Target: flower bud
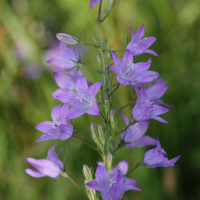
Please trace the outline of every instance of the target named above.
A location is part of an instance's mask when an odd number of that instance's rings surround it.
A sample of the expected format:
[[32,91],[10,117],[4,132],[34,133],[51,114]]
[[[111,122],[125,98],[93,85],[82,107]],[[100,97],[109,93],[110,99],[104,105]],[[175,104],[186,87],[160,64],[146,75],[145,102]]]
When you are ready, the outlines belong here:
[[112,59],[110,51],[108,51],[110,50],[106,51],[107,60],[110,61]]
[[101,68],[101,59],[99,54],[98,53],[96,57],[98,66]]
[[103,145],[105,144],[105,137],[103,128],[101,124],[99,124],[98,127],[98,131],[100,140]]
[[90,168],[86,165],[83,165],[83,173],[86,180],[88,182],[93,180],[92,175]]
[[107,167],[109,174],[111,172],[112,168],[112,160],[113,158],[112,153],[109,152],[107,156]]
[[109,111],[110,103],[109,102],[109,98],[107,94],[104,96],[105,108],[108,113]]
[[96,37],[92,34],[91,36],[93,40],[95,43],[96,44],[98,44]]
[[96,125],[94,122],[92,122],[90,127],[92,135],[92,137],[96,144],[97,142],[98,144],[98,140],[96,132],[97,132]]
[[74,45],[78,44],[79,40],[79,39],[70,35],[62,33],[57,33],[56,36],[59,41],[60,39],[60,41],[65,43],[69,45]]
[[107,45],[107,40],[109,39],[105,38],[104,40],[103,47],[104,49]]
[[110,112],[110,119],[112,130],[113,128],[115,132],[117,128],[117,121],[116,117],[117,111],[116,109],[112,109]]

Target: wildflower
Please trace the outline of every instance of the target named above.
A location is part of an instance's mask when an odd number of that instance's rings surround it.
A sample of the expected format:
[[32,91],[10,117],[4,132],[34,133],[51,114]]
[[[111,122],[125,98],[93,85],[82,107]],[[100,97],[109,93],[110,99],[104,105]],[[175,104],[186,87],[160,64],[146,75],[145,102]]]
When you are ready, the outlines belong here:
[[[117,74],[117,81],[121,84],[127,86],[131,84],[139,78],[140,74],[141,74],[147,70],[148,70],[151,65],[151,63],[147,62],[142,62],[134,64],[133,61],[133,57],[130,51],[128,50],[126,50],[122,61],[112,52],[112,56],[116,67],[112,66],[109,66],[109,68]],[[145,78],[144,76],[143,78]]]
[[159,79],[155,82],[149,87],[146,90],[146,92],[149,98],[153,103],[154,104],[160,104],[170,107],[173,107],[167,104],[166,104],[160,99],[159,98],[163,96],[166,91],[168,87],[168,84],[164,84],[164,79],[162,78],[160,79]]
[[75,48],[73,48],[73,50],[68,47],[65,43],[61,42],[60,43],[60,51],[62,55],[63,56],[54,57],[47,61],[48,63],[57,67],[54,71],[55,72],[68,70],[76,66],[76,62],[78,62],[79,58],[79,57],[75,52]]
[[85,184],[89,187],[95,190],[100,191],[101,195],[104,200],[111,200],[111,199],[115,200],[119,200],[127,190],[134,190],[141,191],[141,189],[131,185],[125,185],[124,182],[124,178],[119,169],[116,174],[111,178],[107,170],[102,166],[98,166],[96,171],[95,176],[96,179]]
[[165,167],[174,166],[175,162],[182,156],[180,155],[170,160],[167,159],[167,153],[161,147],[161,145],[158,139],[159,138],[155,138],[157,139],[157,145],[155,149],[152,149],[148,151],[144,154],[144,158],[143,161],[147,166],[148,168]]
[[[139,123],[135,123],[134,125],[129,126],[127,130],[126,130],[121,134],[120,139],[121,141],[126,143],[126,145],[129,149],[137,147],[143,147],[149,145],[156,145],[156,140],[149,136],[143,136],[147,130],[148,128],[148,122],[143,122]],[[121,114],[120,114],[124,120],[126,124],[127,127],[129,123],[130,123],[130,121],[125,115]]]
[[55,147],[56,147],[58,143],[57,144],[50,148],[48,152],[48,155],[47,159],[41,159],[27,158],[28,163],[35,167],[38,171],[37,171],[30,169],[26,169],[25,172],[31,176],[36,178],[45,177],[43,176],[48,176],[52,178],[57,178],[61,173],[63,169],[64,171],[64,166],[63,162],[58,159],[58,155],[64,150],[64,148],[59,152],[56,155],[55,151]]
[[68,104],[63,105],[62,109],[60,103],[53,108],[53,109],[51,113],[51,117],[53,121],[46,121],[39,124],[35,126],[36,129],[45,133],[46,134],[42,135],[37,141],[34,142],[38,142],[46,140],[51,140],[55,139],[66,140],[72,136],[73,132],[73,126],[68,122],[67,121],[67,116],[66,116],[68,112]]
[[101,1],[99,0],[91,0],[90,3],[90,8],[91,10],[94,6],[96,4]]
[[98,82],[94,84],[89,88],[91,89],[88,88],[88,84],[85,76],[81,76],[76,82],[76,87],[75,85],[76,91],[77,93],[69,91],[59,95],[56,98],[65,103],[69,102],[67,103],[72,107],[67,114],[67,118],[70,119],[76,118],[84,114],[85,113],[87,113],[91,115],[99,115],[98,103],[96,99],[96,95],[100,87],[102,86],[103,82]]
[[64,43],[68,44],[69,45],[76,45],[78,43],[79,39],[70,35],[62,33],[57,33],[56,35],[57,39]]
[[[128,170],[128,161],[126,160],[124,160],[120,162],[114,167],[113,168],[111,171],[110,175],[113,177],[114,176],[117,174],[118,170],[122,173],[120,174],[123,175],[127,174]],[[130,178],[124,177],[123,176],[124,182],[123,180],[124,185],[131,185],[135,186],[138,182],[139,181]],[[98,161],[97,164],[103,166],[103,162]]]
[[144,23],[138,30],[134,36],[134,32],[133,31],[130,27],[131,35],[131,40],[127,46],[126,49],[129,49],[131,52],[133,56],[137,56],[143,53],[148,53],[152,54],[156,56],[158,56],[157,53],[152,50],[148,49],[155,41],[157,39],[154,37],[147,37],[143,39],[145,30]]
[[163,107],[157,105],[153,105],[148,96],[144,88],[142,88],[139,92],[139,90],[136,86],[135,88],[137,95],[138,101],[134,107],[132,111],[133,118],[137,121],[140,122],[144,122],[149,120],[150,119],[154,119],[161,122],[166,123],[168,123],[160,117],[156,116],[167,112],[169,111],[169,110]]

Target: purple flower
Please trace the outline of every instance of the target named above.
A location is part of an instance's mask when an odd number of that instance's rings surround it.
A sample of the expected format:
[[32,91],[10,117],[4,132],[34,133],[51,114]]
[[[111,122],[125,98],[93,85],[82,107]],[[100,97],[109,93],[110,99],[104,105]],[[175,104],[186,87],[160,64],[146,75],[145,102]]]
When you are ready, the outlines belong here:
[[79,39],[70,35],[62,33],[57,33],[56,35],[57,39],[64,43],[68,44],[69,45],[76,45],[78,43]]
[[[54,72],[54,77],[55,81],[60,88],[61,89],[57,89],[51,96],[54,98],[60,94],[62,94],[66,92],[67,91],[71,90],[75,90],[75,87],[77,79],[82,76],[81,69],[80,67],[79,69],[73,70],[71,70],[65,73],[61,72]],[[91,86],[91,82],[88,82],[88,86]]]
[[[120,162],[114,167],[113,168],[111,171],[110,175],[113,177],[114,176],[117,174],[118,170],[122,173],[120,174],[123,175],[127,174],[128,170],[128,161],[126,160],[124,160]],[[124,185],[131,185],[135,186],[138,182],[137,180],[132,179],[124,177],[123,176],[124,182],[123,180]],[[98,161],[97,164],[103,166],[103,162]]]
[[53,71],[55,72],[60,71],[70,70],[69,69],[74,67],[76,66],[76,62],[78,62],[79,58],[75,53],[75,47],[73,50],[68,47],[65,43],[61,42],[60,43],[60,51],[62,55],[63,56],[60,56],[52,58],[49,60],[47,62],[52,65],[59,67]]
[[152,50],[148,49],[155,41],[157,39],[154,37],[147,37],[143,39],[145,30],[144,23],[138,30],[134,36],[134,32],[133,31],[130,27],[131,35],[131,40],[127,46],[126,50],[127,49],[129,49],[132,53],[133,56],[137,56],[143,53],[148,53],[152,54],[156,56],[158,56],[157,53]]
[[50,148],[48,152],[48,156],[47,159],[39,159],[27,158],[28,163],[35,167],[38,171],[37,171],[30,169],[26,169],[25,172],[31,176],[36,178],[45,177],[43,176],[48,176],[52,178],[57,178],[61,173],[63,169],[64,171],[64,166],[63,162],[58,159],[58,155],[64,150],[64,148],[58,153],[56,155],[55,151],[55,147],[56,147],[58,143],[57,144]]
[[[132,86],[143,87],[147,84],[152,83],[153,80],[157,79],[160,75],[158,72],[152,71],[147,70],[147,71],[142,72],[137,78],[138,79],[131,84]],[[152,62],[150,58],[147,62],[151,64]]]
[[[143,73],[147,70],[148,70],[151,65],[151,63],[147,62],[142,62],[134,64],[133,61],[133,57],[130,51],[128,50],[126,50],[122,61],[112,52],[112,56],[116,67],[112,66],[109,66],[109,68],[117,74],[117,79],[120,84],[127,86],[131,84],[139,78],[139,79],[143,79],[139,76]],[[146,75],[145,77],[142,78],[146,78]]]
[[35,126],[36,129],[45,133],[46,134],[42,135],[38,140],[34,141],[37,142],[48,140],[58,139],[62,140],[66,140],[72,136],[73,132],[73,127],[68,121],[67,123],[68,104],[63,105],[62,109],[60,103],[53,108],[53,109],[51,113],[51,117],[53,121],[46,121],[39,124]]
[[127,190],[134,190],[141,191],[141,189],[131,185],[125,185],[124,183],[124,179],[123,174],[122,176],[119,169],[116,174],[111,178],[108,172],[102,165],[98,166],[96,171],[95,176],[96,179],[85,184],[89,187],[95,190],[100,191],[101,195],[104,200],[111,200],[111,199],[115,200],[119,200]]
[[[123,132],[121,136],[120,135],[120,140],[123,142],[127,143],[126,145],[129,149],[137,147],[143,147],[149,145],[156,145],[156,143],[157,143],[155,139],[149,136],[143,136],[147,130],[148,128],[148,122],[140,122],[142,123],[137,123],[133,125],[129,126],[129,128]],[[120,114],[124,120],[126,124],[127,127],[130,122],[130,120],[124,115],[120,113]]]
[[101,1],[99,0],[91,0],[90,3],[89,7],[90,5],[90,9],[92,9],[96,3],[97,5],[97,3]]
[[138,101],[134,107],[132,111],[133,118],[137,121],[140,122],[145,122],[149,120],[150,119],[154,119],[164,123],[168,123],[160,117],[157,116],[159,115],[168,112],[169,110],[163,107],[156,105],[152,105],[152,103],[149,98],[144,88],[142,88],[139,92],[139,90],[136,86],[135,88],[137,95]]
[[76,87],[75,85],[76,91],[77,93],[69,91],[59,95],[56,98],[65,103],[69,102],[67,103],[72,107],[67,114],[67,118],[70,119],[76,118],[84,114],[85,113],[87,113],[91,115],[99,115],[98,103],[96,99],[96,95],[100,87],[102,86],[103,82],[98,82],[94,84],[89,88],[91,89],[88,88],[88,84],[85,76],[81,76],[76,82]]
[[143,161],[147,166],[148,168],[165,167],[174,166],[175,162],[182,156],[180,155],[170,160],[167,159],[167,154],[161,147],[161,145],[158,139],[159,138],[155,138],[157,139],[157,145],[155,149],[152,149],[148,151],[144,154],[144,158]]
[[162,78],[160,79],[159,79],[155,82],[149,87],[146,90],[146,92],[149,98],[153,103],[154,104],[160,104],[170,107],[173,107],[167,104],[166,104],[160,99],[159,98],[163,96],[166,91],[168,87],[168,84],[164,84],[164,79]]

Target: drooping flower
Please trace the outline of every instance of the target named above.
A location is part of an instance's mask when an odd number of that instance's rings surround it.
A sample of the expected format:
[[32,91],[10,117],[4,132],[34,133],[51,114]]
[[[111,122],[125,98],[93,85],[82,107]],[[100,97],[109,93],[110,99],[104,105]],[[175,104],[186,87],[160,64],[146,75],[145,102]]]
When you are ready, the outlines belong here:
[[101,1],[99,0],[91,0],[90,3],[90,8],[92,9],[95,5],[96,4]]
[[116,174],[111,178],[109,173],[108,172],[103,166],[99,165],[97,168],[95,175],[95,177],[96,179],[85,184],[89,187],[95,190],[100,191],[103,200],[111,200],[111,199],[115,200],[119,200],[127,190],[135,190],[140,191],[142,190],[132,185],[125,185],[124,182],[124,178],[119,169]]
[[157,53],[152,50],[148,49],[155,41],[157,39],[154,37],[147,37],[143,39],[145,30],[144,23],[138,30],[134,36],[134,32],[133,31],[130,27],[131,35],[131,40],[127,46],[126,49],[129,49],[132,53],[133,56],[137,56],[142,54],[144,53],[148,53],[152,54],[156,56],[158,56]]
[[[140,87],[140,88],[145,86],[147,84],[152,83],[152,81],[153,81],[159,77],[161,75],[158,72],[152,71],[147,70],[147,71],[142,72],[137,78],[131,85],[134,86]],[[147,62],[151,64],[152,62],[150,58]]]
[[136,87],[134,87],[136,91],[137,95],[138,102],[137,102],[132,111],[133,118],[137,121],[140,122],[146,122],[150,119],[154,119],[164,123],[168,123],[160,117],[158,117],[158,115],[163,114],[169,111],[169,110],[165,108],[158,105],[153,105],[148,96],[144,88],[143,88],[139,91],[140,90]]
[[[63,72],[54,72],[54,77],[55,81],[60,88],[53,92],[51,96],[54,98],[60,94],[62,94],[66,92],[67,91],[71,90],[75,90],[75,87],[77,79],[82,76],[81,68],[75,70],[71,70],[65,73]],[[88,86],[91,86],[92,83],[88,81],[87,80]]]
[[133,58],[132,53],[128,50],[126,50],[122,61],[117,57],[115,53],[111,52],[112,53],[112,57],[114,61],[116,67],[113,66],[109,66],[109,68],[117,74],[117,81],[121,84],[127,86],[131,84],[139,79],[145,78],[150,75],[145,76],[141,76],[141,74],[148,70],[151,65],[151,63],[149,62],[142,62],[134,64],[133,62]]
[[[130,126],[121,134],[120,138],[121,142],[125,142],[127,147],[130,149],[132,148],[139,147],[144,147],[150,145],[156,145],[156,143],[157,143],[155,139],[149,136],[143,136],[147,130],[148,128],[148,122],[142,122],[140,123],[135,123],[135,124]],[[120,114],[125,122],[126,125],[127,127],[130,122],[130,121],[126,116],[121,113]]]
[[51,113],[51,117],[53,121],[46,121],[39,124],[35,126],[36,129],[45,133],[44,135],[43,135],[37,140],[34,142],[38,142],[46,140],[51,140],[55,139],[66,140],[72,136],[73,132],[73,126],[68,122],[67,121],[68,105],[67,103],[62,107],[62,109],[60,104],[56,105],[53,109]]
[[57,39],[64,43],[68,44],[69,45],[76,45],[78,43],[79,39],[73,36],[63,33],[57,33],[56,35]]
[[72,107],[67,114],[67,118],[70,119],[76,118],[84,114],[85,113],[87,113],[91,115],[99,115],[98,103],[96,99],[96,95],[100,87],[102,86],[103,82],[98,82],[94,84],[89,88],[91,89],[88,88],[88,84],[85,76],[81,76],[76,82],[76,91],[77,93],[69,91],[59,95],[56,98],[65,103],[69,102],[67,103]]
[[160,79],[159,79],[153,83],[150,87],[146,88],[146,92],[151,102],[152,100],[153,104],[161,104],[169,107],[173,107],[169,105],[164,103],[164,102],[159,98],[163,96],[166,91],[168,87],[168,84],[164,84],[164,79],[162,78]]
[[55,147],[56,147],[58,143],[57,144],[50,148],[48,152],[48,156],[47,159],[41,159],[27,158],[28,163],[35,167],[38,171],[37,171],[30,169],[26,169],[25,172],[31,176],[36,178],[45,177],[43,176],[48,176],[52,178],[57,178],[61,173],[63,169],[64,171],[64,166],[63,162],[58,159],[58,155],[64,150],[64,148],[56,154],[55,151]]
[[144,154],[143,162],[147,165],[148,168],[165,167],[174,166],[175,162],[182,156],[180,155],[168,161],[167,154],[161,147],[161,145],[158,138],[156,138],[157,140],[157,145],[155,149],[152,149],[148,151]]
[[[111,171],[110,175],[113,177],[114,176],[117,174],[118,170],[120,171],[121,175],[126,175],[128,171],[128,161],[126,160],[124,160],[120,162],[114,167],[113,168]],[[139,181],[130,178],[124,177],[123,176],[124,182],[123,180],[124,185],[131,185],[135,186],[138,182]],[[103,166],[103,162],[98,161],[97,164]]]
[[58,72],[68,70],[76,66],[76,62],[78,62],[79,58],[79,57],[75,52],[75,48],[73,48],[73,50],[66,45],[65,43],[61,42],[60,43],[60,51],[62,55],[63,56],[54,57],[47,61],[48,63],[57,67],[59,67],[54,70],[54,72]]

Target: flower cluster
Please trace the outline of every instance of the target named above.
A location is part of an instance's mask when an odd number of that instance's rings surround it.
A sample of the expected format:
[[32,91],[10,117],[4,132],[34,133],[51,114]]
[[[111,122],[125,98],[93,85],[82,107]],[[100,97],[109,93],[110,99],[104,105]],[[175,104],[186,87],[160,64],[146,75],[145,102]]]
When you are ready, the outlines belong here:
[[[154,51],[148,48],[156,41],[156,37],[150,37],[144,38],[144,25],[142,25],[136,33],[136,35],[131,28],[131,40],[128,44],[124,53],[122,61],[114,52],[114,50],[106,49],[106,46],[102,47],[100,42],[90,45],[100,50],[102,68],[98,70],[87,66],[88,68],[103,75],[104,81],[92,84],[82,75],[81,68],[87,65],[82,63],[80,58],[75,51],[76,45],[84,45],[84,43],[79,39],[64,33],[60,33],[56,35],[60,43],[60,51],[62,56],[52,58],[47,62],[57,68],[53,70],[55,81],[59,88],[53,92],[52,97],[61,101],[65,105],[58,104],[52,110],[51,115],[52,121],[45,121],[35,126],[35,128],[44,133],[36,142],[47,140],[66,140],[73,136],[88,145],[95,150],[101,155],[103,162],[98,161],[98,165],[95,174],[95,180],[93,177],[90,168],[84,164],[83,168],[83,172],[85,179],[85,189],[80,186],[70,177],[65,168],[63,162],[58,159],[58,156],[63,150],[56,154],[55,151],[56,143],[48,152],[48,158],[37,160],[29,157],[27,161],[38,170],[26,169],[26,173],[34,177],[39,177],[48,176],[52,178],[59,178],[60,175],[64,177],[68,178],[80,188],[84,190],[90,200],[99,199],[98,192],[104,200],[119,200],[127,190],[142,191],[135,185],[139,182],[126,176],[141,165],[145,165],[149,168],[164,167],[174,166],[180,155],[168,161],[166,152],[162,149],[159,140],[146,135],[149,124],[149,120],[153,119],[164,123],[168,123],[159,116],[169,111],[166,107],[171,107],[160,99],[164,94],[168,88],[168,84],[164,84],[164,78],[159,78],[160,74],[157,72],[149,70],[152,63],[150,58],[147,62],[133,62],[136,56],[147,53],[158,56]],[[77,118],[86,113],[93,116],[100,116],[103,121],[103,125],[99,124],[98,129],[94,122],[91,123],[92,138],[96,144],[97,148],[84,141],[75,134],[73,126],[66,120]],[[121,147],[127,147],[129,150],[137,147],[156,146],[156,147],[144,153],[143,158],[132,169],[128,171],[128,161],[124,160],[120,162],[114,167],[112,167],[114,153]],[[128,86],[137,96],[128,104],[117,110],[112,102],[114,93],[121,85]],[[98,16],[97,25],[104,21],[116,1],[114,0],[110,1],[108,13],[101,18],[101,12],[100,11]],[[120,112],[128,105],[134,104],[130,119]],[[118,119],[121,115],[126,125],[121,131],[117,132],[118,128]],[[120,135],[120,142],[117,147],[113,150],[112,140]],[[90,0],[90,8],[93,8],[95,4],[100,3],[99,8],[101,10],[102,0]],[[107,55],[111,54],[112,58],[105,59],[104,51],[107,51]],[[113,71],[116,75],[117,83],[113,83]],[[110,65],[112,59],[115,66]],[[100,111],[104,109],[104,112]]]

